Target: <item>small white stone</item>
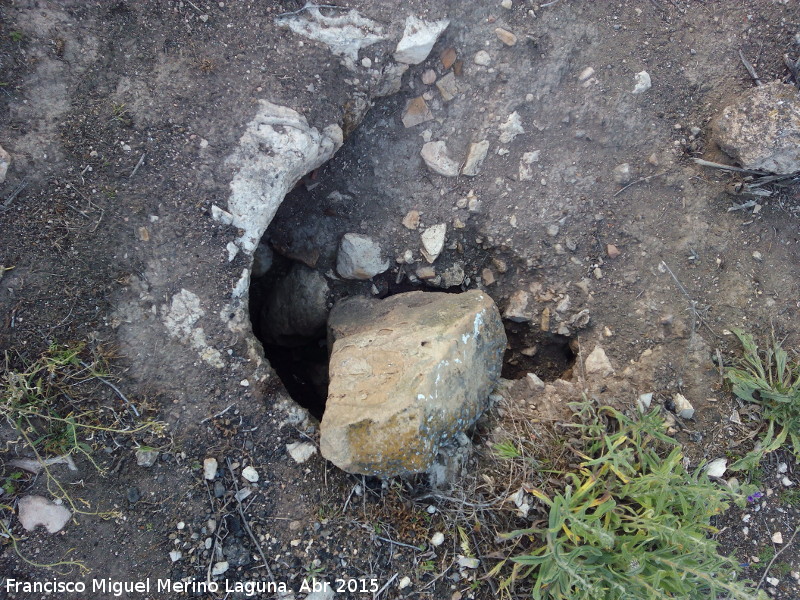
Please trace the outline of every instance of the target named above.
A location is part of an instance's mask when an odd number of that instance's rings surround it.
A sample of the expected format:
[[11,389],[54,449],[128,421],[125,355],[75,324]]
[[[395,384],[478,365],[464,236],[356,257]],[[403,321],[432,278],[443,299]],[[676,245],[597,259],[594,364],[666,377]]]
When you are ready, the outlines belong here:
[[173,550],[168,553],[172,562],[176,562],[180,560],[183,556],[181,552],[177,550]]
[[779,531],[772,534],[771,538],[772,542],[778,544],[783,544],[783,540],[782,533]]
[[491,63],[491,57],[487,51],[482,50],[477,52],[474,56],[473,60],[476,65],[483,66],[489,66]]
[[513,1],[511,0],[503,0],[500,4],[501,7],[507,10],[508,10],[512,9],[513,5]]
[[432,546],[437,547],[441,545],[444,542],[445,538],[444,534],[441,532],[436,532],[431,538],[430,542]]
[[259,474],[252,466],[248,466],[243,469],[241,474],[244,479],[252,483],[258,482],[259,478]]
[[372,61],[369,57],[364,57],[361,62],[362,66],[365,68],[370,68],[372,65]]
[[788,470],[788,466],[786,462],[780,462],[777,468],[777,472],[780,474],[786,474]]
[[766,580],[770,585],[774,587],[778,585],[781,581],[777,578],[773,577],[767,577]]
[[466,557],[462,555],[458,555],[458,563],[460,567],[467,569],[476,569],[480,564],[479,559],[475,558]]
[[706,471],[709,477],[715,477],[719,478],[723,476],[726,470],[727,466],[727,459],[723,458],[719,458],[710,462],[706,467]]
[[244,379],[240,381],[240,386],[245,387],[249,387],[250,384],[248,380],[246,379]]
[[640,94],[645,92],[652,87],[651,78],[649,74],[645,71],[635,74],[636,84],[632,92],[634,94]]
[[693,418],[695,410],[691,403],[680,393],[673,394],[673,399],[676,414],[682,418],[687,419]]
[[591,67],[585,67],[581,72],[578,77],[579,81],[583,82],[589,79],[595,74],[595,70]]
[[308,442],[297,442],[286,445],[287,450],[294,461],[298,463],[304,463],[317,452],[317,447]]
[[545,388],[545,384],[537,374],[533,373],[527,373],[526,377],[526,381],[529,387],[533,390],[542,390]]
[[500,127],[501,134],[500,134],[499,139],[500,143],[506,144],[511,142],[519,135],[525,133],[519,114],[515,110]]
[[781,480],[782,485],[786,487],[790,487],[795,484],[786,476],[784,476]]
[[203,467],[204,469],[204,479],[209,480],[213,480],[216,476],[218,468],[218,463],[216,459],[212,457],[204,459]]
[[419,64],[427,58],[437,39],[449,24],[449,20],[434,21],[428,22],[411,15],[406,20],[403,36],[397,46],[394,57],[397,62],[407,64]]
[[421,235],[422,253],[428,263],[432,264],[441,253],[444,247],[446,232],[446,224],[440,223],[427,228]]
[[404,576],[399,582],[398,585],[398,589],[402,590],[410,586],[411,584],[411,580],[408,576]]
[[214,564],[211,571],[211,576],[216,576],[224,574],[229,568],[229,563],[226,561],[221,561]]
[[177,523],[176,528],[179,530],[183,530],[185,527],[185,522],[182,521]]
[[598,374],[602,376],[607,376],[613,373],[613,367],[604,350],[601,346],[597,345],[587,357],[584,363],[585,370],[587,374]]

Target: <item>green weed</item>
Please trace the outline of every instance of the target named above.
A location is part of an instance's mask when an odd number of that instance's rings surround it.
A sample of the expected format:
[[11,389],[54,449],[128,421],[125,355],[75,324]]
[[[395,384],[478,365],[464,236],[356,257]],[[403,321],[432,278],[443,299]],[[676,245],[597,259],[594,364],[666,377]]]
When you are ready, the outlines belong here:
[[[800,462],[800,363],[790,359],[788,354],[774,338],[771,345],[764,350],[760,350],[753,337],[739,330],[733,330],[743,347],[744,355],[737,365],[726,369],[725,377],[731,383],[734,394],[740,399],[761,405],[763,417],[770,425],[768,436],[756,451],[758,455],[749,458],[743,467],[747,468],[758,462],[765,454],[778,448],[788,439],[791,444],[793,453]],[[773,431],[776,426],[782,429],[776,436]]]
[[547,506],[548,523],[512,532],[504,537],[528,549],[497,564],[490,574],[498,577],[510,559],[514,567],[500,585],[508,596],[517,584],[531,585],[531,597],[537,600],[574,600],[703,599],[725,597],[732,599],[753,599],[755,594],[750,582],[736,581],[737,560],[718,554],[717,542],[707,536],[715,532],[710,519],[726,510],[731,502],[745,503],[744,495],[711,482],[702,468],[687,472],[679,445],[665,434],[665,425],[657,410],[633,420],[611,407],[596,409],[586,402],[581,407],[582,424],[576,425],[583,435],[583,448],[577,451],[582,461],[578,472],[566,474],[569,483],[562,492],[549,494],[528,486],[527,490]]

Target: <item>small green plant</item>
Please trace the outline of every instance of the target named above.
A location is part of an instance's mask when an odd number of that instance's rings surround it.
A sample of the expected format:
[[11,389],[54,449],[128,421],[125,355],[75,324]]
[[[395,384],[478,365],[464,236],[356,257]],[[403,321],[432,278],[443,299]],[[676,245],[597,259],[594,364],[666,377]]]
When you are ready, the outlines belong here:
[[751,599],[756,596],[750,583],[736,580],[737,560],[718,554],[717,542],[707,536],[716,530],[710,524],[711,518],[727,509],[731,502],[745,503],[745,496],[711,482],[702,468],[687,472],[679,444],[665,434],[665,424],[656,409],[634,421],[611,407],[597,409],[587,402],[580,405],[582,423],[575,425],[583,434],[582,449],[576,450],[582,460],[579,472],[566,474],[569,482],[563,491],[549,494],[531,487],[526,489],[548,507],[548,523],[512,532],[504,536],[527,550],[497,564],[490,574],[497,577],[511,560],[512,571],[500,584],[508,595],[512,587],[525,582],[531,586],[531,597],[537,600],[571,600],[706,599],[710,598]]
[[800,461],[800,363],[790,359],[788,354],[774,338],[770,346],[763,350],[759,349],[752,336],[740,330],[733,330],[743,347],[743,356],[737,365],[726,369],[725,377],[731,383],[734,394],[741,399],[761,406],[764,419],[770,424],[769,434],[774,434],[774,427],[780,427],[781,431],[772,439],[762,440],[759,450],[761,456],[754,456],[749,462],[756,462],[763,455],[781,446],[787,439],[791,442],[792,450],[797,460]]
[[759,560],[757,567],[762,568],[766,566],[775,556],[776,551],[772,545],[765,545],[759,552],[757,556]]
[[24,34],[20,31],[14,31],[10,32],[9,37],[10,38],[12,42],[17,43],[21,42],[24,38]]
[[522,456],[516,445],[510,441],[495,444],[493,448],[495,454],[502,459],[514,459]]
[[779,496],[779,500],[781,504],[792,507],[800,507],[800,489],[794,488],[796,489],[787,489],[782,491]]

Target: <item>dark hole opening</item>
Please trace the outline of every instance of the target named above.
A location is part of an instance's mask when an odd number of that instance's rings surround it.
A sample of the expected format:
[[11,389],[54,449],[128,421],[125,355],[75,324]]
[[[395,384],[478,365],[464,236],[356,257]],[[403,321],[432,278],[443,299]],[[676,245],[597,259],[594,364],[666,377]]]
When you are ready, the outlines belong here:
[[534,373],[544,381],[552,381],[559,378],[569,378],[576,359],[577,354],[573,346],[575,340],[569,337],[539,330],[538,326],[527,323],[507,322],[505,326],[509,345],[504,356],[504,362],[501,374],[505,379],[522,379],[529,373]]

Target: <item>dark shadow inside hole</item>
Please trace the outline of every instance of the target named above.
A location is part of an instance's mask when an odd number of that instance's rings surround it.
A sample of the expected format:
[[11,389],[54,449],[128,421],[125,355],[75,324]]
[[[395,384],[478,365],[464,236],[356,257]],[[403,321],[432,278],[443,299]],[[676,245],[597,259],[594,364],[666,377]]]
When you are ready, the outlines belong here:
[[535,325],[518,323],[505,323],[509,346],[504,355],[504,362],[501,374],[505,379],[522,379],[529,373],[534,373],[544,381],[551,381],[561,378],[569,379],[576,360],[576,354],[572,346],[574,342],[572,338],[539,330]]

